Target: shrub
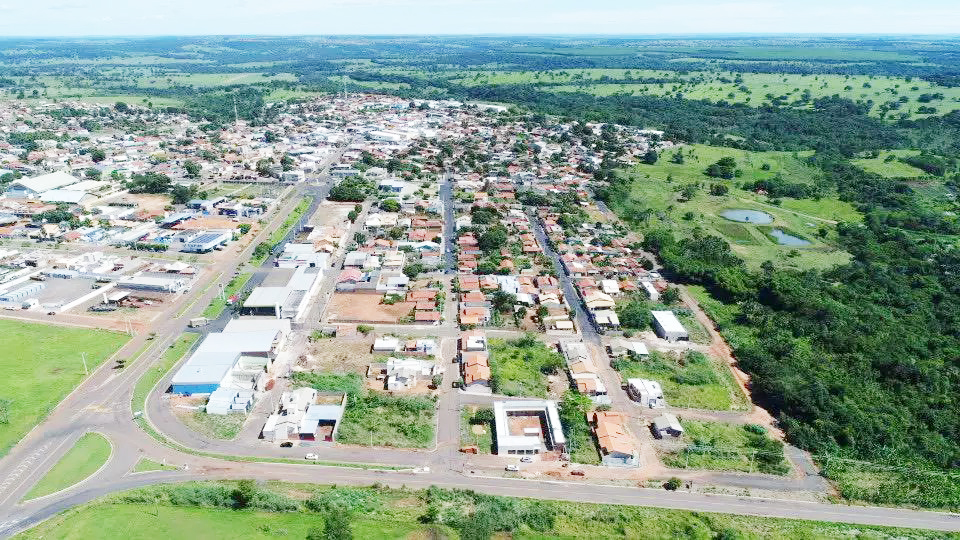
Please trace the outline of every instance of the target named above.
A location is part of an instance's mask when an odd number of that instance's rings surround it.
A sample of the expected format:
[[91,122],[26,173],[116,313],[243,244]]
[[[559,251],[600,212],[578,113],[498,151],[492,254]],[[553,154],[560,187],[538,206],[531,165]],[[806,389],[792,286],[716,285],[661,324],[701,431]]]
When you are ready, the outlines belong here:
[[682,485],[682,481],[677,477],[672,477],[664,483],[663,487],[668,490],[673,491],[677,490]]

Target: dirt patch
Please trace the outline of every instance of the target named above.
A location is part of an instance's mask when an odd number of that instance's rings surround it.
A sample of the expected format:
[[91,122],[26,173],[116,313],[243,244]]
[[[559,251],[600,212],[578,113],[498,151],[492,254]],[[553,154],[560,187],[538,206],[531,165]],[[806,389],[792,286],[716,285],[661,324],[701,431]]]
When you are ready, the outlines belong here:
[[130,194],[128,193],[119,198],[117,202],[130,203],[136,203],[138,211],[145,211],[154,214],[162,215],[166,206],[171,205],[171,199],[168,195],[154,194]]
[[366,373],[368,364],[374,361],[375,355],[371,353],[372,338],[355,341],[346,341],[342,339],[327,339],[311,343],[308,347],[306,354],[306,361],[303,367],[310,371],[324,373],[357,373],[362,375]]
[[382,304],[382,295],[374,294],[338,293],[333,295],[328,310],[328,322],[362,322],[388,324],[398,323],[401,319],[408,316],[415,307],[415,303],[409,302],[400,302],[392,305]]

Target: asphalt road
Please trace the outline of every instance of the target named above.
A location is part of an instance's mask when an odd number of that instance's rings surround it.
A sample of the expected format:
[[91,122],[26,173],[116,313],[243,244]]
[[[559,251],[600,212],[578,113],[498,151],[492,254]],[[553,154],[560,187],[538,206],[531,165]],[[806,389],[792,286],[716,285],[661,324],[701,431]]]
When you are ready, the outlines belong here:
[[[193,451],[185,453],[174,444],[163,444],[140,429],[132,417],[131,395],[137,381],[185,329],[188,319],[196,316],[219,291],[216,285],[208,287],[216,278],[225,283],[249,256],[258,242],[263,240],[283,221],[278,217],[245,249],[233,259],[218,261],[194,287],[194,291],[170,305],[153,330],[157,333],[141,360],[118,372],[108,360],[0,461],[0,536],[10,536],[65,509],[122,490],[159,483],[199,480],[249,478],[265,480],[366,485],[376,482],[397,487],[465,487],[492,494],[588,502],[599,502],[776,517],[960,531],[960,515],[902,509],[852,506],[647,489],[572,482],[553,482],[483,476],[464,468],[464,458],[456,452],[459,395],[447,383],[456,375],[449,368],[439,406],[440,427],[435,448],[419,451],[322,445],[314,450],[324,460],[355,463],[383,463],[414,466],[428,465],[432,472],[422,474],[315,465],[230,461],[196,453],[239,455],[280,456],[261,446],[217,443],[184,433],[165,424],[154,426]],[[64,455],[83,432],[95,430],[109,438],[115,450],[103,470],[78,485],[40,499],[19,503],[24,494]],[[142,458],[181,466],[181,470],[130,474],[130,470]],[[305,195],[325,187],[301,185],[277,215],[284,216]],[[580,309],[576,310],[586,339],[599,344],[599,340]],[[118,354],[123,355],[138,350],[149,337],[144,334],[135,337]],[[569,279],[564,279],[565,293],[575,300]],[[456,331],[446,332],[443,346],[448,348]],[[535,227],[540,240],[548,250],[541,227]],[[183,305],[192,305],[179,318],[175,315]],[[434,335],[442,333],[435,326]]]

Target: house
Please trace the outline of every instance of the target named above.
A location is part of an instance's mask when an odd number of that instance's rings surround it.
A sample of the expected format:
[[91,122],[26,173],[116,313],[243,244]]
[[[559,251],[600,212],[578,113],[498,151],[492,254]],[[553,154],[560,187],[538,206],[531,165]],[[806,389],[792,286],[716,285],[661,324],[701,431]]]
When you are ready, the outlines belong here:
[[498,455],[536,455],[548,451],[564,452],[566,445],[566,440],[562,428],[556,402],[545,400],[494,401],[493,403],[495,436]]
[[461,369],[465,387],[469,387],[475,385],[489,386],[489,382],[491,374],[488,360],[489,358],[486,352],[476,351],[478,352],[467,352],[461,353]]
[[677,418],[674,414],[669,413],[665,413],[653,420],[651,424],[651,431],[655,437],[659,439],[669,436],[677,438],[683,435],[684,431]]
[[376,291],[379,293],[384,293],[393,292],[402,293],[406,291],[410,280],[409,277],[402,273],[396,272],[382,272],[379,277],[376,287]]
[[336,290],[339,292],[352,292],[356,290],[358,284],[361,280],[363,275],[359,269],[355,268],[345,268],[338,276],[336,284]]
[[599,446],[603,465],[621,467],[636,467],[640,465],[640,455],[637,446],[627,430],[624,415],[618,412],[604,411],[597,411],[592,413],[592,424]]
[[484,325],[489,323],[491,316],[490,309],[484,306],[465,306],[461,304],[459,311],[459,322],[463,325]]
[[605,279],[600,281],[600,285],[601,291],[605,294],[613,296],[620,294],[620,289],[619,285],[616,280],[609,279]]
[[600,328],[614,330],[620,328],[620,323],[619,318],[615,311],[608,309],[603,309],[601,310],[593,311],[592,314],[595,324]]
[[626,356],[634,356],[640,358],[644,358],[649,356],[649,351],[645,343],[638,341],[629,341],[622,339],[614,339],[608,347],[611,356],[615,358]]
[[680,340],[689,340],[689,334],[672,311],[652,311],[654,327],[655,331],[659,337],[668,341],[673,342]]
[[592,290],[584,296],[584,303],[589,310],[593,311],[605,309],[614,309],[616,304],[614,300],[607,294],[598,290]]
[[441,313],[432,309],[428,310],[417,309],[414,314],[414,323],[431,324],[435,325],[440,323],[441,319]]
[[392,391],[408,390],[414,388],[420,381],[429,381],[435,375],[442,373],[442,367],[431,361],[412,358],[392,358],[387,359],[385,367],[385,386],[387,390]]
[[398,350],[400,345],[399,338],[389,335],[376,338],[372,347],[372,352],[394,352]]
[[326,442],[333,442],[344,411],[345,398],[341,405],[325,404],[310,404],[300,420],[298,432],[299,439],[305,441],[313,441],[320,440]]
[[630,398],[640,403],[642,406],[652,408],[664,408],[666,404],[664,399],[661,385],[656,381],[637,378],[631,378],[627,380],[627,392]]
[[463,352],[467,352],[486,351],[486,340],[485,333],[480,330],[473,330],[461,334],[460,343],[460,350]]

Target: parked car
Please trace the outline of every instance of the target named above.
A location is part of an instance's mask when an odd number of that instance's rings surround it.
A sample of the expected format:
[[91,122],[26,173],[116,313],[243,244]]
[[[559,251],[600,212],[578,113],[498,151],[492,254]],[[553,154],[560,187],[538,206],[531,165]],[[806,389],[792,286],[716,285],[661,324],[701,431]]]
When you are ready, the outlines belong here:
[[520,470],[519,469],[518,465],[514,464],[510,464],[505,467],[505,470],[508,471],[518,472]]
[[305,457],[306,460],[318,460],[319,458],[319,456],[317,454],[313,453],[307,453]]
[[530,456],[524,456],[519,460],[523,463],[531,463],[533,462],[533,458]]
[[289,448],[293,447],[293,442],[291,441],[284,441],[286,442],[282,442],[280,445],[281,448]]

